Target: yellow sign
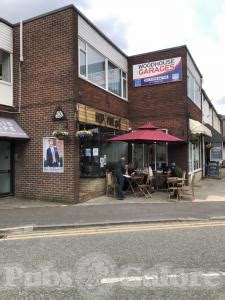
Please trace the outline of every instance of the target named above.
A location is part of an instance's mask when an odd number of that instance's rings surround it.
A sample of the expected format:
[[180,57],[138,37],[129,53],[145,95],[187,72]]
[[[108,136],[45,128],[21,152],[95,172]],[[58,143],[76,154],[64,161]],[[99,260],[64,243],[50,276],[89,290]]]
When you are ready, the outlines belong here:
[[107,113],[103,111],[94,109],[94,108],[78,103],[77,106],[77,117],[78,121],[87,124],[92,124],[105,127],[116,129],[124,131],[128,131],[129,127],[129,120],[112,114]]

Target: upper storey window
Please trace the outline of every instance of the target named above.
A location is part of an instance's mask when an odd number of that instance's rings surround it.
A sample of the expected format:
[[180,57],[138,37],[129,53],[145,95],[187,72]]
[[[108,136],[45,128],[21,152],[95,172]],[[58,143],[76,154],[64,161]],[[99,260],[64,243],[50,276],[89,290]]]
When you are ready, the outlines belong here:
[[87,43],[80,39],[79,40],[79,72],[80,76],[84,78],[98,86],[122,98],[127,99],[127,74],[121,69],[110,61],[103,55]]
[[121,70],[116,66],[110,62],[108,62],[108,90],[113,93],[119,96],[121,96]]
[[201,88],[198,83],[197,81],[190,71],[188,70],[187,76],[188,84],[187,91],[188,89],[188,96],[201,110]]
[[101,54],[96,51],[91,47],[88,47],[87,63],[88,77],[89,80],[99,86],[103,88],[106,88],[105,71],[105,59]]
[[2,81],[11,82],[11,74],[10,57],[10,53],[6,52],[7,51],[0,50],[0,80]]
[[87,62],[86,47],[86,43],[82,42],[84,41],[79,40],[79,46],[80,50],[79,55],[80,61],[79,59],[80,65],[80,69],[79,71],[81,75],[85,76],[87,75],[86,71],[87,67],[86,69]]

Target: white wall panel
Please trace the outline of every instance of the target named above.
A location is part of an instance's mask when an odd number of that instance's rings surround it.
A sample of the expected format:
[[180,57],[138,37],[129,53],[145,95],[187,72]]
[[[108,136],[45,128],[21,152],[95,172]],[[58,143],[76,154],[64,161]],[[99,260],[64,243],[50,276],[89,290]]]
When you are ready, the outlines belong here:
[[127,58],[124,56],[118,51],[108,42],[92,27],[80,16],[78,18],[78,35],[82,38],[88,43],[95,48],[107,58],[114,63],[119,67],[127,73],[128,69]]
[[212,126],[212,112],[210,106],[208,102],[204,97],[203,95],[202,107],[203,119],[203,121],[204,123],[209,124]]
[[221,132],[221,124],[220,120],[214,110],[213,113],[213,128],[219,132],[220,134]]
[[202,86],[201,81],[201,77],[194,64],[189,54],[187,52],[187,66],[190,71],[195,78],[195,79],[200,87]]
[[0,49],[3,49],[11,53],[13,52],[13,33],[12,28],[5,24],[1,22],[0,23]]

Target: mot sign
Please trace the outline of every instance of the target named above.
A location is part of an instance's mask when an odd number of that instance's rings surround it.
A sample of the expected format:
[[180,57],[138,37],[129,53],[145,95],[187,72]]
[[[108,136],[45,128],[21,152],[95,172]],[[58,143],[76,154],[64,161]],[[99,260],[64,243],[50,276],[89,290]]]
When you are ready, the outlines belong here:
[[135,65],[133,65],[133,86],[136,87],[144,86],[149,85],[161,84],[171,82],[181,81],[182,79],[182,59],[181,57],[177,57],[175,58],[171,58],[157,61],[147,62]]

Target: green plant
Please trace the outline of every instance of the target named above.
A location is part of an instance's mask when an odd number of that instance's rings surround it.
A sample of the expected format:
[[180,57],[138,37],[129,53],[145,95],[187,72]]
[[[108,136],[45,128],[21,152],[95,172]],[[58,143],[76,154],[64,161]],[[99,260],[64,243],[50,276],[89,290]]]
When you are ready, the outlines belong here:
[[213,148],[213,144],[211,143],[207,143],[206,146],[207,149],[209,149]]
[[63,128],[59,128],[55,130],[54,130],[52,134],[53,136],[58,138],[61,137],[67,137],[69,134],[70,133]]
[[93,135],[92,131],[88,130],[81,130],[76,132],[76,136],[82,138],[88,137],[92,137]]

